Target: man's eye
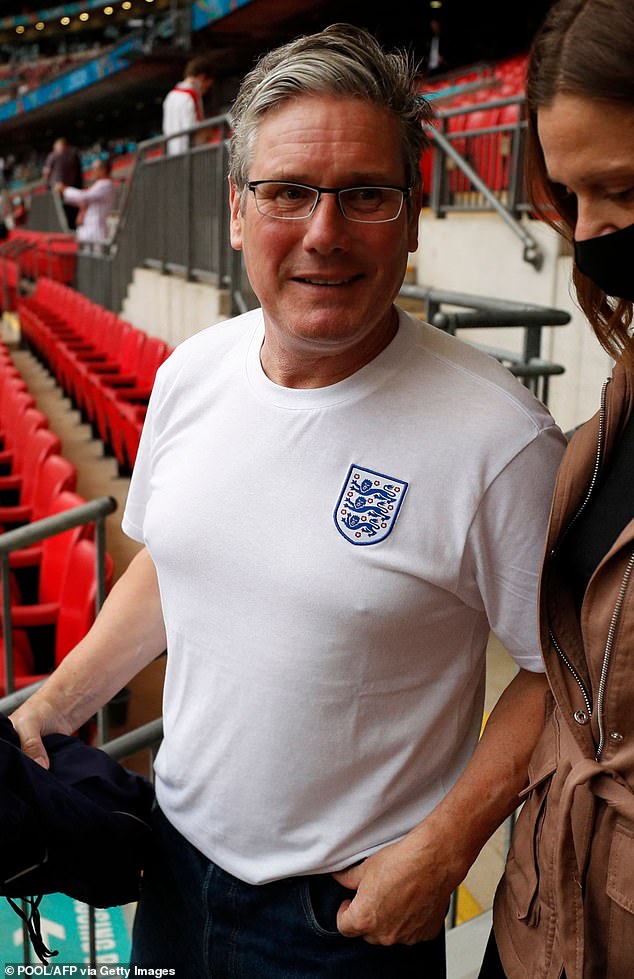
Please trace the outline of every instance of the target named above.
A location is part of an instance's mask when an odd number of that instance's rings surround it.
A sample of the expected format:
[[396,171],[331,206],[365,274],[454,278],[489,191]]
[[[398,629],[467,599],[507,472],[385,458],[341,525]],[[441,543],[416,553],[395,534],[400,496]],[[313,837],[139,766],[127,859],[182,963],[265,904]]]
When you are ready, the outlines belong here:
[[295,203],[296,202],[300,202],[306,199],[310,196],[310,192],[299,186],[284,186],[279,188],[277,195],[278,200]]
[[383,196],[381,189],[372,187],[363,187],[348,192],[350,198],[353,203],[378,203],[382,200]]

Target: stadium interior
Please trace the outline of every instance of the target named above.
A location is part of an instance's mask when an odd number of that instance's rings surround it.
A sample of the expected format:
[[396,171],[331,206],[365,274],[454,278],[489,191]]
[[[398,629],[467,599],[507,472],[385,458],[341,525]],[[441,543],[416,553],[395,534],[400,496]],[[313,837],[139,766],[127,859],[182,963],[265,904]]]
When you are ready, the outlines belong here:
[[[570,257],[564,245],[529,210],[522,183],[526,50],[551,0],[398,0],[388,5],[382,0],[47,0],[6,0],[0,9],[0,211],[4,236],[0,243],[0,299],[3,315],[0,354],[0,430],[12,480],[0,502],[0,524],[23,531],[13,546],[35,552],[36,572],[19,549],[3,566],[3,576],[11,566],[13,626],[3,616],[4,667],[0,666],[1,710],[51,670],[89,627],[102,598],[139,548],[120,531],[120,520],[155,371],[176,345],[197,330],[255,305],[239,259],[230,249],[227,223],[226,152],[230,106],[241,79],[261,53],[282,42],[339,21],[369,28],[385,46],[410,49],[420,65],[420,88],[436,110],[422,162],[425,192],[418,251],[412,255],[399,303],[417,315],[488,350],[546,402],[563,431],[571,431],[594,411],[609,358],[596,348],[569,293]],[[96,160],[109,156],[117,193],[106,242],[82,246],[68,226],[57,194],[41,173],[55,140],[63,136],[80,152],[86,184],[93,179]],[[454,900],[449,917],[449,979],[472,979],[488,932],[491,905],[508,840],[508,825],[488,844]],[[118,741],[113,752],[139,771],[146,771],[160,734],[161,693],[164,663],[161,659],[137,677],[95,721],[96,738]],[[193,54],[209,56],[216,75],[204,102],[204,138],[176,157],[167,155],[161,125],[163,100]],[[486,711],[490,710],[514,671],[510,659],[494,637],[490,639]],[[80,542],[90,542],[92,567],[79,594],[71,573]],[[52,516],[66,533],[42,541],[28,525]],[[433,21],[440,26],[440,63],[430,64]]]

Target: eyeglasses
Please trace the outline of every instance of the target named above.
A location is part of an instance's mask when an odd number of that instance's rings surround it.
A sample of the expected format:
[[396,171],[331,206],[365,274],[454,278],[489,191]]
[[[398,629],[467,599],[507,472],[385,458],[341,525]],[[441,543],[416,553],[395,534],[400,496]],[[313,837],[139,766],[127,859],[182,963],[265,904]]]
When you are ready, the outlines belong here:
[[411,189],[393,186],[363,186],[338,189],[299,184],[286,181],[258,180],[247,183],[248,190],[254,193],[257,210],[264,216],[282,220],[299,220],[311,217],[323,194],[335,194],[341,212],[347,220],[363,223],[379,223],[395,221],[399,216],[405,199],[409,197]]

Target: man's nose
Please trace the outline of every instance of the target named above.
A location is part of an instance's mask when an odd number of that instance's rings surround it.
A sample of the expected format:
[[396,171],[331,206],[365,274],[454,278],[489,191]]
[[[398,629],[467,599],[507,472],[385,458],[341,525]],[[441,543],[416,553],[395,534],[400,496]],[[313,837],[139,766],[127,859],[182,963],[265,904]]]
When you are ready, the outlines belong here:
[[350,237],[350,222],[344,217],[335,194],[326,194],[322,193],[313,213],[306,223],[306,228],[304,236],[304,247],[308,250],[315,250],[321,252],[326,252],[347,247]]

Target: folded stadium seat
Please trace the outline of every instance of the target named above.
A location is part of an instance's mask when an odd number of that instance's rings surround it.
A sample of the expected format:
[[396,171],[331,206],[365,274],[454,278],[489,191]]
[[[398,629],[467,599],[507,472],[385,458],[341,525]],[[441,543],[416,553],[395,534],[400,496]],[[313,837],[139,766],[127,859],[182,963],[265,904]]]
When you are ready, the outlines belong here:
[[0,257],[0,311],[15,311],[17,303],[17,299],[19,283],[19,268],[16,260],[8,257]]
[[[24,630],[15,630],[12,635],[13,641],[14,689],[21,689],[36,681],[37,677],[34,673],[34,661],[28,637]],[[4,641],[0,637],[0,697],[8,691],[5,680]]]
[[[76,540],[83,538],[94,539],[94,525],[89,523],[44,539],[41,543],[12,551],[10,555],[10,565],[13,570],[27,569],[36,571],[35,587],[29,589],[29,594],[23,594],[20,582],[20,576],[15,576],[12,585],[12,596],[18,604],[44,603],[58,600],[63,570],[69,550]],[[84,504],[86,499],[73,491],[63,490],[52,497],[44,517],[54,516]]]
[[95,361],[87,360],[77,361],[73,381],[75,402],[86,420],[92,423],[94,420],[93,385],[100,383],[98,379],[123,373],[130,373],[138,362],[138,352],[145,338],[143,331],[136,330],[130,323],[116,316],[117,322],[108,345],[110,349],[104,358]]
[[36,430],[48,428],[48,417],[38,409],[30,405],[30,396],[26,394],[25,408],[21,408],[21,399],[16,397],[15,402],[9,406],[15,410],[14,416],[10,414],[5,420],[5,426],[4,448],[0,450],[0,477],[12,473],[19,473],[23,471],[25,453]]
[[69,285],[74,281],[78,249],[78,244],[74,235],[52,235],[46,234],[37,244],[37,276],[44,275],[54,280]]
[[[499,132],[497,144],[497,151],[496,174],[494,186],[495,190],[509,190],[509,182],[512,145],[512,130]],[[520,105],[516,103],[501,107],[499,117],[499,125],[514,126],[520,119]]]
[[104,400],[107,422],[107,443],[117,459],[121,476],[129,473],[135,460],[144,416],[139,411],[147,406],[158,368],[174,349],[163,341],[149,336],[145,343],[142,354],[143,367],[139,374],[139,382],[133,387],[115,387],[104,391]]
[[[61,564],[65,560],[68,549],[76,539],[85,538],[94,539],[94,524],[90,523],[61,533],[30,546],[12,551],[8,557],[12,575],[12,594],[19,603],[26,604],[52,600],[52,591],[48,585],[42,586],[40,579],[42,561],[45,551],[48,569],[45,573],[50,582],[54,582],[53,574],[57,571],[61,585]],[[43,517],[53,516],[85,503],[85,499],[73,491],[63,490],[52,497]]]
[[36,280],[42,276],[69,284],[74,280],[78,245],[75,235],[61,233],[41,232],[19,228],[12,230],[11,237],[12,245],[22,245],[20,252],[22,271],[26,277]]
[[[59,596],[58,609],[55,621],[55,633],[50,652],[51,666],[56,667],[88,632],[96,616],[96,544],[91,540],[83,538],[76,541],[69,550]],[[46,677],[50,671],[39,671],[26,632],[16,629],[13,634],[14,650],[14,685],[17,690]],[[113,577],[113,563],[111,554],[105,553],[106,591],[110,589]],[[4,673],[4,642],[0,646],[0,695],[7,691]]]
[[41,467],[46,458],[54,453],[58,455],[61,453],[61,442],[58,436],[47,427],[42,427],[32,432],[24,448],[20,470],[7,475],[0,475],[0,509],[11,510],[23,510],[26,515],[23,519],[17,512],[16,519],[7,521],[13,523],[30,519],[29,513],[32,505]]
[[157,368],[171,351],[165,341],[158,338],[146,335],[139,356],[136,373],[133,378],[120,375],[110,378],[104,378],[97,407],[98,408],[97,423],[99,436],[106,445],[111,447],[111,426],[117,424],[118,415],[116,410],[118,402],[143,404],[148,402]]
[[16,425],[24,412],[29,409],[36,407],[34,398],[26,389],[24,382],[20,380],[7,381],[0,392],[0,447],[9,449]]
[[122,475],[131,473],[135,463],[142,431],[147,411],[147,406],[130,405],[120,405],[121,418],[119,428],[117,432],[115,454]]
[[40,311],[41,348],[49,369],[63,388],[65,361],[68,353],[89,353],[99,349],[104,333],[104,324],[99,315],[100,307],[83,297],[81,301],[73,300],[71,304],[64,301],[69,297],[64,296],[53,309]]
[[59,364],[59,384],[82,413],[82,393],[80,375],[83,367],[111,362],[120,347],[123,331],[123,322],[114,312],[98,306],[95,310],[95,319],[99,321],[100,326],[92,335],[93,349],[78,349],[73,346],[64,345],[61,349],[61,356]]
[[[103,394],[106,389],[116,386],[133,385],[139,373],[141,354],[148,336],[145,332],[130,325],[130,329],[125,331],[121,343],[120,356],[109,364],[105,363],[90,366],[83,374],[82,379],[84,390],[82,395],[87,416],[93,426],[96,435],[100,437],[100,431],[106,427],[105,410],[103,403]],[[100,421],[103,417],[103,426]]]
[[58,289],[47,288],[45,292],[26,300],[18,301],[18,314],[20,321],[21,333],[26,343],[54,374],[57,365],[60,345],[69,343],[88,344],[94,328],[93,304],[83,296],[78,301],[72,291],[60,285]]
[[[30,548],[15,551],[10,555],[12,608],[11,613],[12,627],[25,629],[28,635],[37,670],[51,669],[53,659],[47,655],[51,647],[52,628],[55,624],[59,613],[62,587],[70,552],[75,543],[82,538],[93,539],[94,531],[92,523],[67,530],[44,539],[40,546],[39,554],[33,554]],[[62,491],[52,501],[47,516],[54,516],[87,502],[75,492]],[[35,557],[35,564],[25,563],[30,557]]]
[[[499,108],[493,109],[480,109],[470,114],[467,120],[467,131],[473,133],[467,137],[465,155],[480,177],[489,187],[493,187],[495,180],[495,169],[496,153],[499,134],[485,132],[485,130],[498,124],[499,114]],[[476,133],[479,129],[484,130],[481,134]]]
[[52,453],[46,457],[37,470],[34,480],[24,489],[31,501],[12,506],[0,506],[0,524],[7,530],[9,526],[22,525],[42,518],[47,514],[53,498],[64,490],[75,490],[77,478],[77,469],[69,460],[58,454]]

